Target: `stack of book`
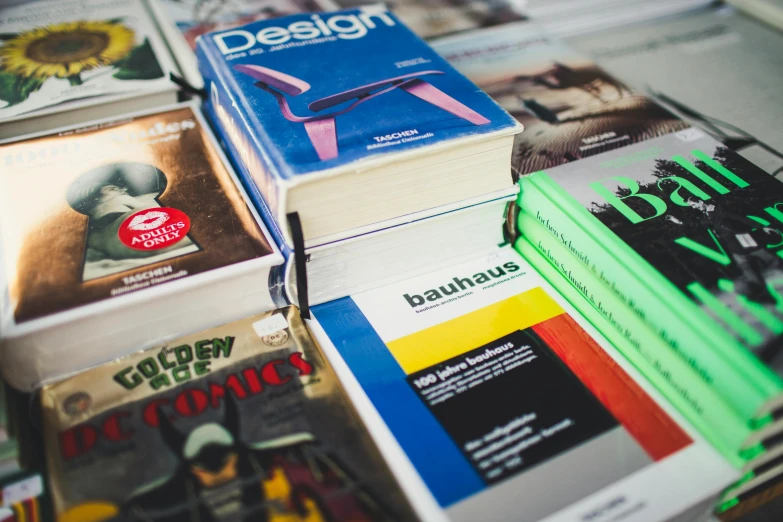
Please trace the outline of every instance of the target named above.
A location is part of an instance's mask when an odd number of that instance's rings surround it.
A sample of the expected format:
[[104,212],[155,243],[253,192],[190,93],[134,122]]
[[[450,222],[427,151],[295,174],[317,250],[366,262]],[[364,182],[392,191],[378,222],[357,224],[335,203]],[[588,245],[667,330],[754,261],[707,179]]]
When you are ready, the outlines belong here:
[[[8,0],[0,11],[0,375],[10,386],[0,398],[0,521],[108,521],[541,520],[552,522],[704,520],[715,511],[728,522],[783,492],[783,187],[775,177],[783,168],[774,92],[781,35],[706,0],[629,1],[603,0],[401,0],[384,5],[355,0]],[[686,83],[671,75],[671,67],[687,68],[696,78]],[[569,47],[559,36],[596,58],[596,62]]]
[[90,3],[79,0],[40,0],[0,8],[0,26],[3,30],[0,55],[0,139],[46,130],[65,125],[163,105],[177,101],[177,87],[168,78],[169,73],[175,70],[173,61],[147,9],[146,0],[122,0]]
[[[779,203],[783,185],[727,146],[681,120],[565,46],[531,27],[526,31],[518,28],[494,32],[496,40],[461,37],[436,42],[436,48],[520,119],[528,130],[517,139],[513,166],[520,179],[519,250],[639,368],[730,461],[747,473],[742,482],[725,493],[721,508],[725,510],[782,473],[783,428],[779,358],[783,316],[779,290],[783,264],[776,251],[781,239]],[[493,45],[501,39],[507,46]]]
[[507,246],[492,255],[314,307],[314,332],[326,351],[345,362],[341,376],[367,398],[366,417],[384,421],[398,456],[390,462],[400,476],[419,475],[434,499],[425,519],[472,520],[544,520],[548,522],[590,520],[692,520],[710,510],[723,486],[737,477],[736,471],[670,406],[621,355],[518,254]]
[[0,371],[9,384],[27,392],[45,383],[181,335],[275,308],[283,303],[280,289],[273,284],[275,268],[283,259],[254,209],[249,207],[244,194],[195,104],[182,104],[165,109],[125,115],[120,119],[100,120],[0,144],[4,165],[0,175],[0,234],[2,238],[4,303],[0,317]]
[[523,126],[447,63],[390,12],[378,6],[317,15],[303,14],[212,33],[198,40],[197,54],[206,92],[205,109],[234,160],[243,181],[288,261],[284,282],[290,301],[304,306],[305,295],[313,305],[488,253],[504,242],[503,211],[518,190],[508,168],[514,136]]

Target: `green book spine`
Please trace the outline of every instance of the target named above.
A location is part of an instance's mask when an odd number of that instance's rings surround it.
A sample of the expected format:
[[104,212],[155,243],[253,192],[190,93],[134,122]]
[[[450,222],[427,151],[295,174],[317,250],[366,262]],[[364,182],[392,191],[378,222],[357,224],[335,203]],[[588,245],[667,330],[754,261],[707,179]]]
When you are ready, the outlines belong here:
[[576,256],[631,309],[652,326],[654,331],[706,382],[717,390],[724,399],[742,418],[757,421],[760,425],[770,419],[765,404],[781,391],[780,382],[774,374],[752,357],[731,337],[725,334],[691,301],[677,292],[672,292],[660,281],[663,277],[659,274],[567,193],[544,172],[538,172],[520,180],[521,191],[519,201],[521,210],[534,217]]
[[693,369],[679,357],[636,315],[561,244],[530,216],[522,213],[519,217],[520,228],[526,231],[514,247],[629,360],[662,395],[684,415],[699,432],[735,466],[742,467],[746,461],[740,454],[740,448],[751,432],[745,420],[717,395],[716,391],[700,378]]

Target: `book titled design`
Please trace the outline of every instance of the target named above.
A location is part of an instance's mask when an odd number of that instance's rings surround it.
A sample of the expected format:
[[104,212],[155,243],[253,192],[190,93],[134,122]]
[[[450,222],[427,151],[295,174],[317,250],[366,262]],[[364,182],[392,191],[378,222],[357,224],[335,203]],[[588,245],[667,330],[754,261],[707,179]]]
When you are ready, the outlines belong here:
[[[101,346],[106,355],[91,353],[77,326],[93,320],[103,334],[90,336],[95,340],[112,338],[111,328],[139,331],[113,346],[138,349],[131,340],[148,342],[162,335],[174,335],[192,321],[182,316],[198,315],[216,305],[224,311],[247,307],[251,294],[263,310],[276,307],[268,286],[270,268],[283,261],[254,212],[249,208],[196,106],[186,104],[158,111],[63,130],[0,145],[0,222],[4,270],[5,300],[2,304],[4,372],[16,387],[40,371],[50,376],[60,364],[62,370],[75,370],[95,364],[93,357],[112,358],[111,350]],[[251,278],[258,287],[239,289],[234,302],[220,291],[214,295],[226,303],[206,301],[173,307],[166,297],[209,289],[217,281],[225,284],[239,277]],[[68,345],[80,347],[73,356],[41,362],[42,354],[66,353]],[[65,324],[73,324],[73,331],[58,337],[54,334]],[[146,321],[155,320],[158,326],[142,331]],[[112,319],[110,309],[119,314]]]
[[314,521],[341,520],[364,521],[413,520],[414,515],[376,447],[348,401],[329,364],[308,333],[295,307],[288,307],[184,337],[175,341],[110,363],[43,389],[41,396],[50,481],[58,520],[255,521],[259,520]]
[[[0,8],[0,138],[13,136],[109,115],[109,105],[120,99],[124,100],[123,110],[114,105],[114,113],[138,110],[146,103],[171,103],[176,101],[175,91],[167,76],[172,69],[171,59],[142,0],[121,0],[93,3],[76,0],[53,1],[47,0]],[[74,113],[81,110],[81,120],[73,121],[76,116],[58,120],[42,118],[58,113]]]
[[670,409],[625,360],[514,251],[507,247],[490,256],[315,307],[313,311],[324,336],[345,361],[351,373],[450,520],[582,520],[591,513],[600,513],[603,521],[632,511],[636,520],[668,519],[699,501],[712,497],[736,477],[736,473]]
[[515,142],[512,164],[515,175],[520,176],[625,146],[688,127],[685,123],[644,96],[639,94],[583,56],[530,23],[523,23],[483,32],[479,35],[467,35],[439,40],[433,44],[434,48],[459,70],[488,93],[525,126],[526,131],[518,136]]
[[725,399],[745,418],[768,422],[768,414],[781,408],[781,364],[780,335],[783,331],[780,295],[783,261],[778,254],[781,237],[781,182],[697,129],[690,129],[522,178],[520,208],[544,225],[635,311],[651,324],[675,351],[693,366],[702,379],[720,389]]
[[[207,34],[198,40],[197,56],[209,98],[210,112],[239,152],[238,157],[253,177],[245,181],[258,187],[278,224],[285,225],[288,212],[299,212],[305,240],[341,233],[350,236],[350,231],[386,220],[508,188],[512,181],[507,168],[512,136],[522,130],[509,114],[452,67],[381,5],[320,14],[301,14]],[[287,244],[294,244],[287,226],[281,226]]]

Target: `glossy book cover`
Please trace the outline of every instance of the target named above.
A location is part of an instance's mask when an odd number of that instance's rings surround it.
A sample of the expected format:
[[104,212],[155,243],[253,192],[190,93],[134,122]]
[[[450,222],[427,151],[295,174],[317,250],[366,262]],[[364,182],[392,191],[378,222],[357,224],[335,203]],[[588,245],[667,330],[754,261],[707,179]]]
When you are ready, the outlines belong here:
[[306,175],[333,173],[350,165],[371,160],[392,161],[391,154],[419,152],[428,147],[453,145],[453,140],[488,137],[500,133],[514,134],[520,128],[509,114],[452,67],[392,14],[378,5],[364,8],[318,14],[303,14],[255,23],[201,36],[197,46],[199,65],[216,117],[243,154],[258,156],[262,169],[272,174],[269,180],[257,180],[266,196],[265,185],[299,181]]
[[705,382],[715,384],[726,401],[755,428],[771,421],[769,413],[782,410],[780,337],[783,332],[780,243],[780,182],[698,129],[689,129],[522,178],[519,206],[555,236],[639,316],[644,319]]
[[195,106],[182,104],[162,111],[102,122],[0,145],[0,242],[8,302],[2,306],[10,317],[3,318],[17,324],[108,299],[115,298],[249,261],[257,266],[278,264],[282,261],[261,224],[251,211]]
[[633,511],[636,520],[666,519],[730,483],[737,474],[696,435],[620,354],[553,290],[523,258],[507,247],[488,256],[312,307],[326,344],[340,355],[447,516],[452,521],[507,520],[584,521],[589,513],[602,513],[601,520],[619,519]]
[[48,387],[42,391],[44,430],[53,498],[59,522],[94,520],[178,522],[257,521],[315,522],[335,521],[386,522],[416,519],[368,432],[347,400],[340,383],[293,306],[200,332],[104,365]]
[[461,72],[482,88],[525,126],[525,131],[516,137],[512,161],[513,172],[518,176],[596,155],[689,127],[686,123],[602,69],[592,61],[531,23],[524,22],[482,32],[447,38],[434,42],[433,47]]
[[[697,130],[692,129],[607,154],[588,163],[570,164],[535,176],[547,175],[566,194],[593,216],[616,241],[615,237],[630,248],[640,262],[644,262],[665,278],[679,292],[699,307],[727,335],[735,339],[780,373],[783,369],[780,336],[783,332],[783,264],[779,252],[783,237],[782,184],[736,153]],[[638,277],[645,278],[645,272],[634,270]],[[609,249],[613,243],[603,241]]]
[[0,7],[0,121],[23,117],[34,111],[54,112],[80,104],[104,103],[106,96],[125,94],[129,96],[142,92],[152,94],[173,88],[167,73],[174,68],[164,44],[142,0],[114,0],[110,2],[86,2],[79,0],[32,1],[20,6]]

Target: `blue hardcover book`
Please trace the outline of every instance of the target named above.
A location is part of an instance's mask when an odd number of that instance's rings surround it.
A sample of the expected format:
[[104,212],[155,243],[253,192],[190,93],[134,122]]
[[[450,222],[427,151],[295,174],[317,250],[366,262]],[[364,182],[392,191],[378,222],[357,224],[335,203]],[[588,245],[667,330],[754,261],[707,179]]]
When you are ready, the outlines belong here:
[[352,236],[357,229],[384,228],[390,220],[495,193],[514,184],[509,169],[513,136],[523,129],[506,111],[452,67],[389,12],[378,6],[328,13],[298,15],[248,24],[238,28],[210,33],[199,38],[197,49],[199,67],[209,94],[208,107],[252,179],[245,181],[263,196],[287,244],[294,244],[284,216],[298,211],[308,247]]

